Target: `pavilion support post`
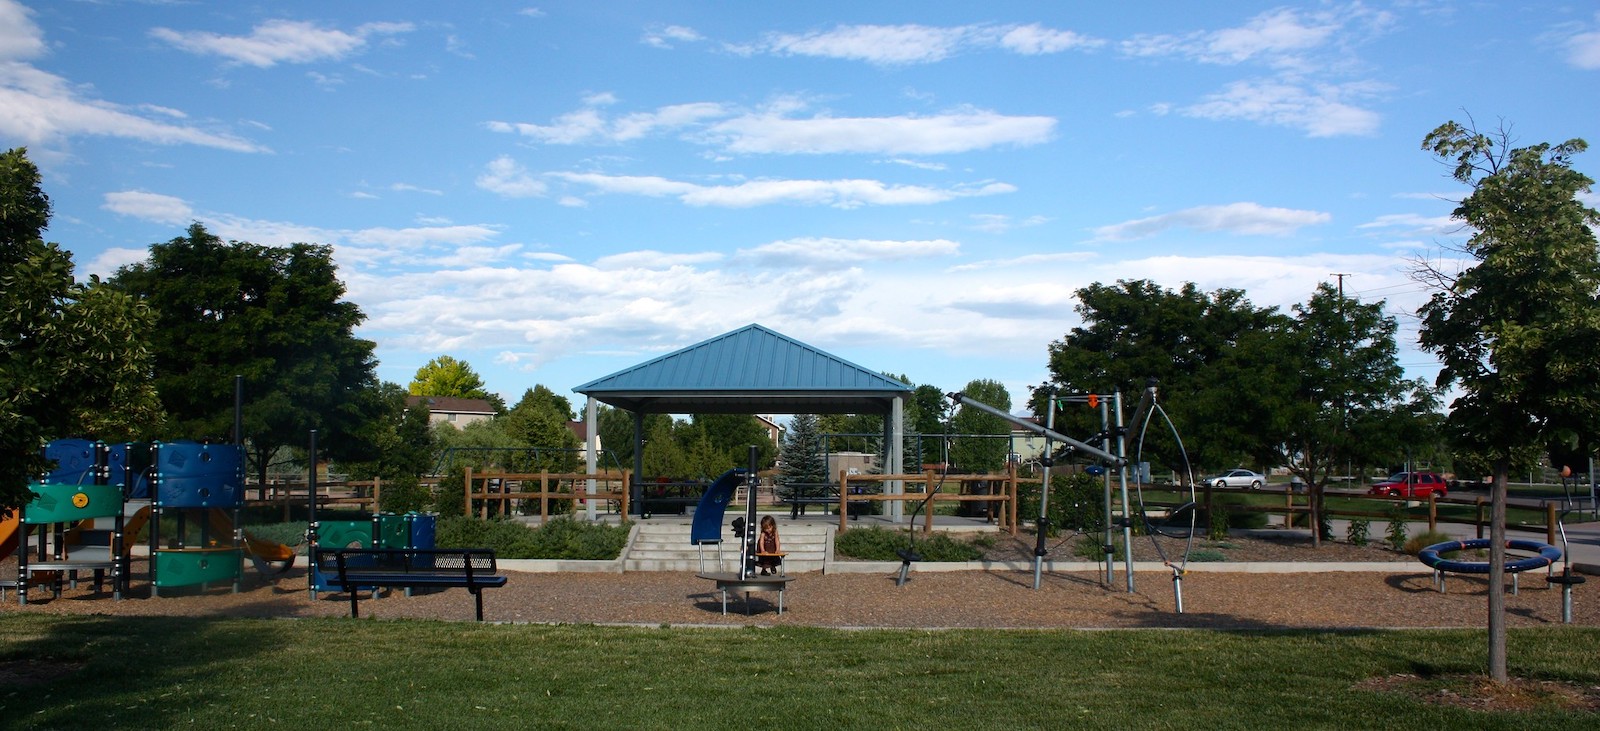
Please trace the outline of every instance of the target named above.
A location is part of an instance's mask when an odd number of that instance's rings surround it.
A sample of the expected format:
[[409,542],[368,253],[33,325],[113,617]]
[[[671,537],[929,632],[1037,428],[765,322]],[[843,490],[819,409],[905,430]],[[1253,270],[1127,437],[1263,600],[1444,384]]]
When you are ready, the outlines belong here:
[[593,476],[597,473],[599,447],[600,449],[598,422],[598,401],[590,395],[586,400],[585,417],[586,442],[585,447],[585,471],[589,477],[586,481],[585,493],[591,497],[586,502],[585,519],[592,524],[598,516],[595,501],[592,497],[597,493],[597,482]]

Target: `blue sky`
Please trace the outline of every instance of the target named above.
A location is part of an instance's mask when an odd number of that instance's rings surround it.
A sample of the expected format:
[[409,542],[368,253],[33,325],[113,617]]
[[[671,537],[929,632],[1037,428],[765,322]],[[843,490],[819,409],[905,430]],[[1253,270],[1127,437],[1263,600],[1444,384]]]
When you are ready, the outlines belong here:
[[[1426,295],[1405,273],[1419,255],[1450,264],[1447,245],[1463,236],[1447,217],[1463,190],[1419,145],[1431,128],[1470,113],[1484,129],[1508,122],[1521,144],[1583,137],[1600,144],[1600,12],[1592,2],[1069,3],[385,2],[0,1],[0,146],[26,146],[43,171],[55,216],[47,237],[74,252],[80,275],[107,274],[199,220],[223,237],[276,245],[299,241],[332,244],[349,296],[369,317],[358,333],[377,342],[381,378],[403,384],[432,356],[464,358],[508,401],[539,382],[561,392],[654,356],[756,322],[871,368],[952,390],[977,377],[1003,381],[1017,403],[1047,377],[1047,346],[1078,324],[1072,292],[1093,282],[1139,279],[1245,289],[1254,304],[1289,307],[1341,272],[1347,293],[1386,302],[1401,322],[1402,358],[1412,375],[1431,378],[1438,368],[1415,348],[1415,309]],[[1593,178],[1598,151],[1576,161]]]

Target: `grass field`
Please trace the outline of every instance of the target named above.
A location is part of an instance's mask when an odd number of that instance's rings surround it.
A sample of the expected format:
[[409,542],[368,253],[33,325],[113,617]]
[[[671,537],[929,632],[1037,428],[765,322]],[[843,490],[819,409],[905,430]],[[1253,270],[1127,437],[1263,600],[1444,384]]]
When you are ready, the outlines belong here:
[[[1445,687],[1453,676],[1480,672],[1485,647],[1481,631],[1403,631],[1244,633],[1188,631],[855,631],[820,629],[733,629],[499,625],[448,622],[67,617],[13,613],[0,617],[0,724],[7,728],[440,728],[821,729],[860,728],[1513,729],[1596,728],[1600,714],[1541,706],[1518,712],[1477,712],[1422,703],[1410,695],[1356,689],[1363,679],[1408,673]],[[1600,686],[1600,630],[1552,628],[1511,632],[1510,654],[1513,675]]]

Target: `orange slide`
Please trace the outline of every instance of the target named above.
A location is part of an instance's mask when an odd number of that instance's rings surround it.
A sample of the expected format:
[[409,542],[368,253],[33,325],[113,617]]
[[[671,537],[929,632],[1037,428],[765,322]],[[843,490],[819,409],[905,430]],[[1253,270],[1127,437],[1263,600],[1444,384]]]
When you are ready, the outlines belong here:
[[[294,564],[295,552],[291,547],[272,541],[255,537],[247,530],[243,532],[245,553],[251,557],[258,570],[264,573],[284,573]],[[213,532],[221,534],[232,534],[234,527],[231,519],[225,511],[218,509],[210,509],[208,515]]]

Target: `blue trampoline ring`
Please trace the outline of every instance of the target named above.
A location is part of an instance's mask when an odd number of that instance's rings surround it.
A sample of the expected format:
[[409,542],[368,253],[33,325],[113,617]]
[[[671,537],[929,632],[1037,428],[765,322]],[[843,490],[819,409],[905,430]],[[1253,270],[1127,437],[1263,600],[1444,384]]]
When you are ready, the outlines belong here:
[[[1431,545],[1418,553],[1419,560],[1430,568],[1439,571],[1474,574],[1489,574],[1490,564],[1486,561],[1466,561],[1443,558],[1440,554],[1457,551],[1490,548],[1490,539],[1469,539],[1458,541],[1450,541]],[[1521,539],[1508,539],[1505,544],[1508,550],[1523,551],[1538,554],[1515,560],[1508,559],[1505,564],[1505,573],[1516,573],[1546,567],[1562,559],[1563,554],[1560,548],[1536,541]]]

